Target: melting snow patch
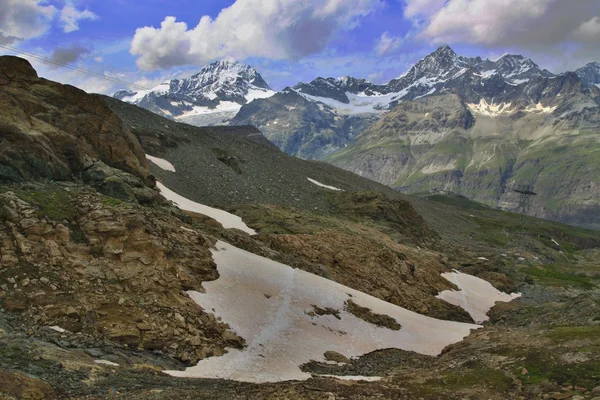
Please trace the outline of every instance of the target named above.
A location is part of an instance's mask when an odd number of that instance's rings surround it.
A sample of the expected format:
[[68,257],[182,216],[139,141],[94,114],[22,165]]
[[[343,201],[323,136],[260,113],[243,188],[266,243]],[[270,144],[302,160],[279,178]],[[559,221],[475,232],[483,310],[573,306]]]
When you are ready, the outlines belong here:
[[321,377],[332,378],[341,380],[354,381],[363,381],[372,382],[379,381],[383,378],[382,377],[360,376],[349,376],[327,375],[328,374],[320,375],[316,375],[316,374],[313,376],[317,377]]
[[341,189],[331,186],[323,184],[313,179],[309,178],[307,178],[310,182],[320,187],[336,191],[342,191],[342,189]]
[[174,166],[168,161],[164,159],[152,156],[146,154],[146,158],[153,163],[162,169],[168,171],[172,172],[176,172],[176,170]]
[[110,366],[114,366],[118,367],[119,365],[119,364],[106,360],[95,360],[94,362],[98,364],[106,365]]
[[[211,310],[247,342],[245,350],[232,349],[224,356],[205,359],[184,371],[165,371],[170,375],[180,377],[216,378],[258,383],[309,379],[311,374],[301,371],[300,366],[310,361],[324,362],[326,351],[334,351],[349,357],[360,356],[379,349],[394,348],[435,356],[447,346],[460,341],[480,325],[439,320],[421,315],[326,279],[253,254],[219,241],[212,253],[220,275],[217,280],[203,283],[205,293],[187,292],[204,310]],[[390,316],[402,326],[399,330],[393,330],[366,322],[347,311],[344,304],[350,299],[358,305],[371,309],[374,313]],[[314,313],[315,308],[335,310],[330,313]]]
[[240,217],[222,210],[197,203],[182,196],[172,191],[158,181],[157,186],[162,196],[176,204],[180,209],[205,215],[216,220],[227,229],[236,228],[245,232],[251,235],[255,235],[257,232],[246,225]]
[[469,313],[473,320],[479,323],[489,320],[489,317],[485,314],[493,307],[497,301],[504,302],[509,302],[521,296],[520,293],[507,294],[499,291],[488,282],[474,276],[455,271],[450,273],[442,273],[443,277],[457,286],[460,291],[448,290],[439,293],[436,297],[449,303],[460,307]]

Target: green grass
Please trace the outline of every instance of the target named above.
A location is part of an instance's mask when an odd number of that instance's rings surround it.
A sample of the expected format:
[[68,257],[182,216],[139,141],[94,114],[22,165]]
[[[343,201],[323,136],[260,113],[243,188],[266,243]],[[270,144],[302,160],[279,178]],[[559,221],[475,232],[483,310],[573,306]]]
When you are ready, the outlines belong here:
[[597,284],[590,278],[570,272],[560,265],[545,265],[543,266],[528,267],[524,272],[528,275],[534,278],[537,283],[545,286],[562,287],[569,286],[576,287],[587,290],[593,289]]
[[102,203],[105,205],[113,207],[119,206],[120,205],[124,203],[121,200],[110,197],[103,197],[102,199]]
[[512,386],[512,379],[501,371],[488,368],[478,365],[471,369],[464,371],[452,373],[444,373],[437,379],[427,381],[423,385],[429,393],[439,393],[441,389],[445,391],[455,392],[464,389],[468,389],[474,387],[485,387],[500,392],[506,392],[510,390]]
[[462,196],[448,195],[430,195],[425,197],[429,200],[448,205],[468,210],[476,210],[489,211],[494,209],[489,208],[482,204],[471,200],[467,198]]
[[561,342],[576,340],[585,340],[589,339],[600,343],[600,325],[591,325],[589,326],[567,326],[552,328],[545,336],[550,339]]
[[16,192],[17,196],[29,203],[38,207],[40,215],[57,222],[77,220],[78,215],[78,211],[71,198],[71,194],[69,192],[58,189],[57,190],[39,191],[30,191],[20,190]]

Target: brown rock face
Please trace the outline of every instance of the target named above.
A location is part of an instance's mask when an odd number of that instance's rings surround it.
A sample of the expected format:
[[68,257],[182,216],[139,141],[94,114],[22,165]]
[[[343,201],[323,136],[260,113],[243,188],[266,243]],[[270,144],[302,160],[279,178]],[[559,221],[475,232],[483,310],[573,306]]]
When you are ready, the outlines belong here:
[[0,369],[0,398],[4,398],[2,395],[12,396],[10,398],[34,400],[48,400],[56,398],[52,389],[48,384],[38,379],[30,377],[18,372],[11,372]]
[[199,359],[222,351],[226,347],[242,347],[243,341],[235,335],[225,333],[228,327],[203,311],[184,291],[189,290],[202,290],[202,282],[216,279],[218,275],[209,250],[212,240],[188,228],[182,228],[182,221],[171,214],[173,210],[122,202],[102,197],[90,189],[76,191],[76,185],[63,184],[73,191],[64,191],[52,186],[39,186],[36,192],[0,193],[0,304],[3,309],[19,316],[19,322],[32,331],[42,335],[44,327],[57,325],[69,332],[70,341],[95,346],[108,340],[115,345],[139,349],[159,350],[184,362],[194,363]]
[[16,57],[2,56],[0,60],[0,181],[17,182],[33,179],[44,178],[63,181],[75,179],[87,168],[100,161],[109,166],[132,174],[144,181],[146,185],[153,186],[154,182],[147,168],[144,153],[138,141],[125,125],[99,97],[90,95],[79,89],[38,78],[34,69],[27,61]]

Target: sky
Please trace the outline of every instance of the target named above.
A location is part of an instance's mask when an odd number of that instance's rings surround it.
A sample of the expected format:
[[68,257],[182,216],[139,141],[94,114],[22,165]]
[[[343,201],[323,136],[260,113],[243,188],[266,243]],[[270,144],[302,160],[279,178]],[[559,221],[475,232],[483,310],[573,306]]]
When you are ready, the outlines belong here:
[[0,0],[0,54],[32,54],[39,57],[27,56],[42,77],[77,86],[87,91],[111,94],[120,89],[128,89],[125,85],[47,63],[38,58],[43,57],[149,89],[167,79],[188,77],[213,60],[228,59],[244,62],[256,68],[270,86],[276,90],[318,77],[352,76],[382,83],[401,75],[415,63],[441,45],[448,44],[460,55],[495,58],[506,53],[517,53],[531,58],[542,67],[556,73],[575,69],[593,61],[600,61],[600,0],[143,0]]

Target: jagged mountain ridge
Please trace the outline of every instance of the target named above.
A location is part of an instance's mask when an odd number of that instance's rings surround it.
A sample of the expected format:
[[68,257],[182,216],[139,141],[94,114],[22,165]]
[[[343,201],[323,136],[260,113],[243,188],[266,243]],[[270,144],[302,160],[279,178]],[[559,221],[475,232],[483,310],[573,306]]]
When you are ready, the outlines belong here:
[[256,98],[268,97],[275,94],[257,71],[249,66],[238,62],[221,60],[211,63],[189,78],[167,81],[149,91],[130,92],[126,91],[117,92],[114,97],[120,100],[135,104],[165,117],[182,121],[197,125],[201,124],[215,125],[225,122],[234,115],[242,105]]
[[586,85],[590,86],[595,85],[600,87],[600,62],[592,62],[581,68],[580,68],[575,71],[578,76]]
[[[230,124],[254,124],[271,140],[282,149],[303,158],[318,158],[345,146],[366,126],[401,102],[413,100],[432,95],[447,94],[458,94],[470,104],[501,104],[512,109],[537,109],[540,98],[538,89],[545,79],[551,79],[558,76],[541,68],[531,60],[522,56],[507,54],[496,60],[458,56],[449,46],[442,46],[413,66],[408,72],[384,85],[374,84],[366,80],[349,77],[339,78],[318,78],[308,83],[301,83],[285,89],[271,98],[257,100],[255,104],[244,106]],[[273,123],[288,119],[288,110],[303,102],[300,98],[322,104],[317,115],[305,108],[303,122],[289,125],[286,130],[282,130],[280,125]],[[324,134],[314,129],[314,120],[328,120],[332,122],[325,127],[330,133]],[[324,143],[323,148],[313,150],[315,140]],[[353,129],[343,129],[349,126]]]
[[409,193],[428,192],[435,188],[456,192],[494,207],[515,210],[516,200],[511,193],[511,185],[526,182],[535,186],[537,192],[531,212],[536,216],[582,226],[596,227],[600,225],[599,179],[600,165],[600,90],[595,86],[588,86],[573,72],[557,76],[538,78],[525,85],[519,85],[512,91],[490,99],[494,89],[483,86],[479,92],[467,91],[460,94],[442,94],[412,101],[403,102],[358,136],[344,149],[328,156],[325,160],[336,165]]

